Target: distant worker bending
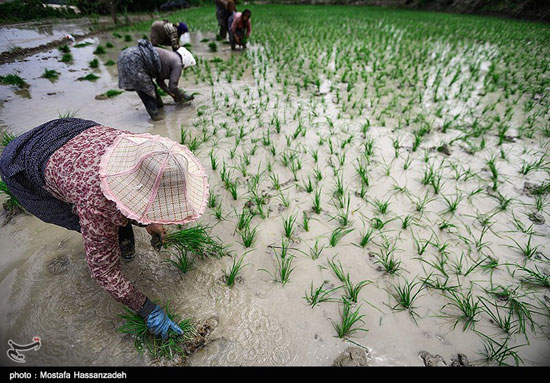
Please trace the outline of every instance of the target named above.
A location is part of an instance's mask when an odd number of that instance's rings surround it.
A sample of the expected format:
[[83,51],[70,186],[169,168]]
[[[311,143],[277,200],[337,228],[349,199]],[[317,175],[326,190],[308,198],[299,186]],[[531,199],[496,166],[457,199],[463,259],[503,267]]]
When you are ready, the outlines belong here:
[[229,36],[231,45],[231,49],[235,49],[237,44],[246,49],[246,44],[249,37],[251,33],[251,10],[246,9],[242,12],[235,12],[228,18],[229,32]]
[[165,45],[166,46],[171,46],[173,51],[177,51],[180,47],[179,42],[181,35],[188,32],[188,28],[186,24],[181,22],[174,24],[166,20],[154,22],[151,27],[150,40],[153,46]]

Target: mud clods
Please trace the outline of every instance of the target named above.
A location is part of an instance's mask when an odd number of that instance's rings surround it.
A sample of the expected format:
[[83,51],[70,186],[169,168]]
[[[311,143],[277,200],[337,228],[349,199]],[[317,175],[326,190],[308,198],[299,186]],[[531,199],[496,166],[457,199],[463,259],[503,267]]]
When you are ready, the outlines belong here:
[[186,355],[190,355],[204,347],[208,342],[208,338],[210,334],[214,331],[218,324],[218,319],[214,317],[207,319],[197,325],[196,332],[197,333],[195,337],[189,341],[185,343],[184,347]]
[[367,353],[364,349],[357,347],[348,347],[345,351],[336,358],[333,363],[333,366],[342,367],[364,367],[368,366],[368,362]]
[[542,225],[545,223],[545,219],[543,215],[537,212],[533,212],[529,214],[528,217],[530,221],[537,225]]
[[420,358],[423,360],[425,367],[443,367],[447,366],[456,367],[465,367],[469,366],[469,362],[467,357],[463,354],[458,354],[456,359],[451,359],[450,365],[439,355],[433,355],[425,351],[419,353]]

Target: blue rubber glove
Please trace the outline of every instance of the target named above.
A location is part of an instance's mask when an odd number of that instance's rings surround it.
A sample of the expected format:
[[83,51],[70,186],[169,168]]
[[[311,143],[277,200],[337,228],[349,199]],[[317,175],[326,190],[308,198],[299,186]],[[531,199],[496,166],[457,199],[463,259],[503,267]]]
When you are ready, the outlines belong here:
[[179,326],[176,323],[169,319],[168,315],[165,312],[160,306],[156,305],[154,309],[149,315],[146,320],[146,324],[150,331],[156,336],[160,335],[163,339],[167,338],[169,330],[173,330],[175,332],[179,335],[183,335],[183,332]]

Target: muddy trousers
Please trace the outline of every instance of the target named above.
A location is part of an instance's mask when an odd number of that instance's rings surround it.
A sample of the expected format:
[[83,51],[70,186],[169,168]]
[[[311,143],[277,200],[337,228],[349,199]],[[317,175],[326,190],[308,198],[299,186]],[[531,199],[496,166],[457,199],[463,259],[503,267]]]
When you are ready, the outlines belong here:
[[137,91],[138,95],[143,103],[149,115],[154,119],[160,114],[159,108],[163,107],[164,105],[160,95],[156,91],[156,98],[152,97],[146,93],[141,91]]
[[226,10],[217,6],[216,13],[217,18],[219,27],[219,37],[224,40],[226,39],[227,32],[229,27],[228,22],[229,12]]
[[132,225],[130,222],[125,226],[120,226],[118,235],[119,245],[121,253],[121,258],[124,260],[129,261],[133,259],[135,255],[135,240]]

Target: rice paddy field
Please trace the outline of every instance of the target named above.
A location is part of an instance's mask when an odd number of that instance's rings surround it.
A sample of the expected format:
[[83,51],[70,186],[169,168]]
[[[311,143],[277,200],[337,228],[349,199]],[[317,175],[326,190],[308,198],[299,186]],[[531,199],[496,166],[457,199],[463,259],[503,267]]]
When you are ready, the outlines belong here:
[[[135,261],[122,267],[124,272],[148,297],[169,303],[172,313],[212,322],[206,343],[186,358],[157,357],[156,353],[136,351],[132,337],[120,331],[125,311],[89,278],[80,237],[21,214],[2,227],[1,246],[12,255],[0,265],[2,344],[17,333],[32,336],[38,329],[49,354],[36,355],[33,364],[329,365],[349,346],[367,351],[369,365],[425,365],[427,352],[448,366],[466,358],[470,365],[550,366],[550,25],[485,17],[353,6],[250,5],[253,30],[247,51],[231,51],[228,44],[215,39],[217,24],[214,7],[188,9],[165,17],[188,24],[197,65],[185,70],[179,86],[196,97],[189,106],[166,105],[164,121],[150,121],[135,92],[117,93],[116,58],[120,50],[149,34],[150,22],[140,23],[90,38],[87,45],[42,53],[28,60],[1,66],[2,82],[15,73],[27,83],[2,86],[0,116],[5,132],[17,135],[59,115],[77,115],[120,129],[164,135],[191,148],[208,172],[210,188],[208,210],[192,227],[213,241],[206,250],[183,246],[188,240],[178,241],[181,228],[171,228],[173,245],[154,252],[145,231],[137,230],[138,254]],[[43,270],[62,255],[68,258],[68,272],[57,275]],[[63,312],[63,331],[45,320],[53,312]],[[47,68],[57,80],[45,80]]]

